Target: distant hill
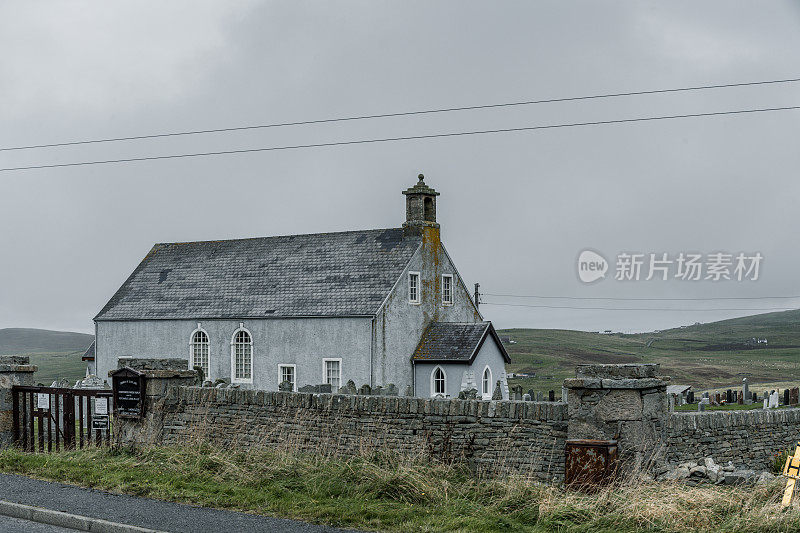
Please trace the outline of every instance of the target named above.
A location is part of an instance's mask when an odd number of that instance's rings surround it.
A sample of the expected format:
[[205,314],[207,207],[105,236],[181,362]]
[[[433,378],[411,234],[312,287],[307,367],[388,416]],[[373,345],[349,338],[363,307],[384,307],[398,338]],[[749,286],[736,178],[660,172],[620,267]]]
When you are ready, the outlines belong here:
[[800,309],[742,317],[709,323],[701,323],[666,330],[635,334],[614,333],[610,334],[566,330],[520,329],[500,330],[499,334],[516,342],[505,346],[513,359],[508,371],[535,374],[535,377],[510,380],[536,390],[560,389],[564,377],[573,377],[575,365],[588,362],[604,363],[653,362],[661,364],[663,374],[672,376],[673,383],[688,384],[701,388],[739,385],[744,376],[752,383],[789,382],[800,384]]
[[7,328],[0,330],[0,355],[27,354],[38,353],[84,351],[91,343],[95,336],[89,334],[24,328]]
[[81,359],[84,352],[94,339],[94,335],[79,333],[23,328],[0,329],[0,355],[25,355],[29,356],[31,364],[38,365],[38,370],[34,377],[36,383],[42,383],[49,386],[54,380],[65,378],[71,383],[85,376],[86,364]]

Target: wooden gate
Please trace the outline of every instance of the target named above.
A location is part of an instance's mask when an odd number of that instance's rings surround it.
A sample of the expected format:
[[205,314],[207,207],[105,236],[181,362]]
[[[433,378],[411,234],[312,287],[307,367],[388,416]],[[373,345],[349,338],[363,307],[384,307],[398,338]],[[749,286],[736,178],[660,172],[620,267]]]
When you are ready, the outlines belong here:
[[14,386],[12,390],[13,402],[13,432],[15,444],[25,451],[43,453],[93,445],[97,446],[110,443],[112,407],[112,391],[108,389],[77,389],[50,387]]

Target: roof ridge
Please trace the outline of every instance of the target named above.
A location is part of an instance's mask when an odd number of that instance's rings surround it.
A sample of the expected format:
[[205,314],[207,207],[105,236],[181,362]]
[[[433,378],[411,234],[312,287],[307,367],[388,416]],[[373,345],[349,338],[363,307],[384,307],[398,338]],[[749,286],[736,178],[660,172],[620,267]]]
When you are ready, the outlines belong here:
[[[322,232],[299,234],[293,234],[253,237],[248,237],[228,239],[205,240],[191,241],[163,242],[156,243],[154,246],[186,245],[195,244],[201,244],[227,242],[236,242],[260,240],[277,238],[298,237],[304,237],[330,235],[342,235],[358,233],[373,232],[379,232],[393,230],[403,230],[399,227],[393,227],[391,228],[383,228],[339,231],[335,232]],[[414,238],[412,235],[410,238]]]

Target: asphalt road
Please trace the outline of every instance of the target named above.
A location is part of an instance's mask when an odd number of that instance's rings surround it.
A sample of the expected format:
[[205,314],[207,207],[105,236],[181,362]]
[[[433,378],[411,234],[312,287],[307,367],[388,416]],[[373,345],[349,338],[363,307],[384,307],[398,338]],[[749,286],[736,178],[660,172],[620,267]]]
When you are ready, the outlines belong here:
[[[16,475],[0,474],[0,499],[105,520],[170,532],[252,532],[329,533],[346,531],[325,526],[315,525],[297,521],[232,512],[122,495],[57,483],[42,481]],[[7,519],[12,526],[11,518],[0,516],[0,532],[13,531],[69,531],[39,524],[44,529],[2,529]]]
[[5,516],[0,516],[0,533],[75,533],[75,530],[62,528],[58,527]]

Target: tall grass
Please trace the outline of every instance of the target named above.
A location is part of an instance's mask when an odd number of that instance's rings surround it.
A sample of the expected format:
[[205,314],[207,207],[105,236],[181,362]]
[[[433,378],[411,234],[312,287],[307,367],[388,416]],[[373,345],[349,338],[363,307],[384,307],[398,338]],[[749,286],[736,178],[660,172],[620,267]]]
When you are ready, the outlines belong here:
[[217,447],[202,441],[193,441],[170,447],[113,448],[92,449],[47,455],[27,454],[9,448],[0,452],[0,470],[136,495],[359,528],[386,531],[557,531],[570,532],[653,531],[664,532],[711,531],[785,532],[800,531],[800,510],[780,508],[781,482],[766,486],[735,488],[712,486],[693,487],[670,483],[656,483],[641,476],[632,476],[592,494],[570,491],[518,477],[478,478],[460,464],[446,464],[421,456],[411,456],[372,451],[346,460],[283,449]]

